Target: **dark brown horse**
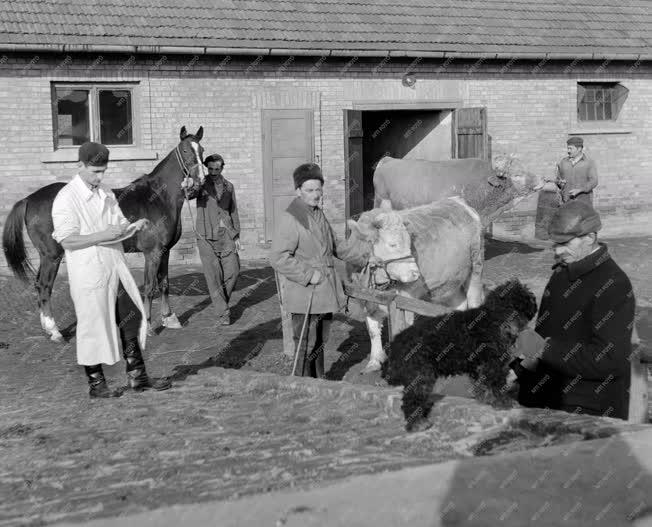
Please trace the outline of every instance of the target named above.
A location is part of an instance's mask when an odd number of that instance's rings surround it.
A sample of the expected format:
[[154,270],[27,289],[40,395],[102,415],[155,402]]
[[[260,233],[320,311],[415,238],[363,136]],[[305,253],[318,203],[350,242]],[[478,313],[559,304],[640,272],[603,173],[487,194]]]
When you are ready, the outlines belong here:
[[[181,327],[175,314],[171,312],[168,299],[169,293],[168,270],[169,252],[181,237],[181,211],[185,197],[181,182],[190,177],[193,183],[188,192],[188,198],[192,200],[205,177],[205,168],[203,164],[203,148],[199,143],[203,135],[203,126],[193,135],[187,133],[186,128],[182,127],[180,133],[180,143],[148,174],[141,176],[126,187],[113,190],[125,217],[131,222],[147,217],[151,224],[123,242],[125,252],[143,252],[145,259],[144,286],[145,310],[150,324],[152,300],[157,288],[161,293],[161,313],[163,326],[171,328]],[[3,235],[3,246],[5,257],[15,276],[27,283],[34,275],[34,271],[27,257],[23,237],[23,226],[26,226],[28,234],[40,257],[36,283],[42,328],[56,341],[62,340],[62,336],[52,315],[50,301],[53,285],[65,250],[52,238],[53,224],[51,213],[54,199],[65,183],[54,183],[44,187],[15,203],[5,223]]]

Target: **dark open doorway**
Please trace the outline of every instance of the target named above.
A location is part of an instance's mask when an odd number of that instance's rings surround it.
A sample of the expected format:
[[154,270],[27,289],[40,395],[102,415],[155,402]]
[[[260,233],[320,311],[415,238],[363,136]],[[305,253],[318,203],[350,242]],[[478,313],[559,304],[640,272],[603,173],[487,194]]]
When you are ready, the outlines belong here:
[[477,157],[491,159],[486,124],[486,110],[482,108],[441,109],[410,109],[344,110],[344,133],[346,180],[346,218],[355,217],[364,211],[373,208],[374,195],[373,176],[376,163],[386,155],[396,158],[408,158],[432,160],[445,160],[455,158]]

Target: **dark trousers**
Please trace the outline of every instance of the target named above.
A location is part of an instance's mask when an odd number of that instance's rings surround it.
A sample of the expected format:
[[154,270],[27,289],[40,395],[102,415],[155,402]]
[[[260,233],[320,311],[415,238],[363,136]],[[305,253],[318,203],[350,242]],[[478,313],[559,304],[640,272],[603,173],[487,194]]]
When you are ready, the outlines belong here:
[[236,284],[240,269],[240,264],[233,240],[229,238],[225,240],[212,240],[198,239],[198,246],[200,258],[208,289],[217,317],[227,316],[229,312],[229,301]]
[[552,373],[547,371],[539,365],[536,371],[527,370],[519,366],[516,372],[518,379],[519,386],[518,401],[522,406],[536,408],[562,409],[562,393],[560,379]]
[[[325,314],[311,314],[308,319],[302,340],[301,347],[298,352],[296,375],[305,377],[324,378],[324,347],[329,337],[331,324],[333,317],[332,313]],[[298,343],[305,316],[305,314],[292,313],[292,318],[295,349]]]
[[118,325],[123,354],[130,348],[136,347],[140,353],[140,348],[138,342],[138,337],[142,316],[140,311],[120,282],[118,290],[118,294],[116,302],[116,322]]

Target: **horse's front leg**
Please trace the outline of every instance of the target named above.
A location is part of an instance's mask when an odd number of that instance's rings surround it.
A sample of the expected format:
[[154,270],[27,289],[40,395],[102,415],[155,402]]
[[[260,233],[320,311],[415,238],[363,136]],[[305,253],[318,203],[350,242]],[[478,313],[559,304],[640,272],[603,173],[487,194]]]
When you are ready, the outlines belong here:
[[63,337],[52,314],[51,305],[51,297],[53,286],[61,261],[61,254],[54,257],[41,253],[40,256],[40,262],[35,286],[36,284],[40,314],[40,321],[42,329],[49,335],[51,340],[57,342],[63,342]]
[[151,323],[151,314],[153,299],[156,288],[156,278],[161,256],[156,256],[156,251],[153,253],[145,253],[144,283],[143,300],[144,307],[147,320],[148,335],[152,337],[153,333]]
[[172,312],[169,303],[169,279],[168,274],[169,250],[166,250],[162,257],[158,268],[157,277],[158,284],[161,294],[161,306],[160,308],[162,323],[164,327],[172,329],[180,329],[182,326],[175,313]]
[[382,319],[379,320],[371,316],[366,316],[366,322],[367,330],[368,330],[371,342],[371,350],[369,360],[362,373],[367,373],[380,370],[382,363],[386,360],[387,356],[383,347],[381,338],[383,323]]

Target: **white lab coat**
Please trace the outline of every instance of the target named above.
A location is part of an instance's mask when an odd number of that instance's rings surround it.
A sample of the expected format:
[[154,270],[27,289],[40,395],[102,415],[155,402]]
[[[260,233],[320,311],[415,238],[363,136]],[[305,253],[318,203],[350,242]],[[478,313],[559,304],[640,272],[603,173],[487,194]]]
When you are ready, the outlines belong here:
[[[138,337],[141,348],[145,348],[147,322],[141,297],[136,283],[127,266],[121,242],[109,245],[96,245],[82,249],[65,251],[71,296],[74,304],[77,320],[76,334],[78,363],[82,365],[113,364],[121,360],[121,345],[115,311],[119,281],[140,311],[142,318]],[[122,213],[111,189],[102,185],[93,193],[77,174],[70,183],[64,186],[54,200],[52,211],[54,230],[52,236],[58,242],[73,234],[86,235],[104,230],[110,225],[129,225],[128,221]]]

